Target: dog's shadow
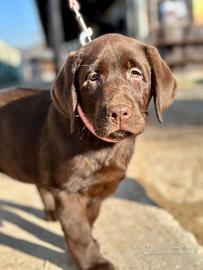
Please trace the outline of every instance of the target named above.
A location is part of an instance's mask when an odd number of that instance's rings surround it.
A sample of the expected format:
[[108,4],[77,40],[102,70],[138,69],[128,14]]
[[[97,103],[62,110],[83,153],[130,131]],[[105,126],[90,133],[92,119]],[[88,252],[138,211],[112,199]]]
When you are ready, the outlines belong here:
[[135,180],[131,178],[127,178],[121,182],[118,188],[114,194],[113,193],[113,197],[117,197],[116,198],[129,200],[137,202],[144,204],[150,205],[157,206],[154,201],[151,200],[146,193],[143,187]]
[[71,270],[75,270],[74,262],[71,257],[66,254],[65,247],[64,238],[60,235],[48,230],[37,224],[33,222],[29,221],[29,217],[26,219],[19,214],[16,214],[15,209],[18,209],[35,216],[40,219],[44,218],[43,217],[43,212],[42,210],[30,207],[4,200],[0,200],[0,216],[1,226],[3,227],[4,222],[8,222],[17,226],[26,232],[31,234],[43,242],[48,243],[57,248],[48,247],[40,244],[31,242],[27,240],[21,239],[19,235],[19,237],[15,237],[5,233],[0,230],[0,245],[6,246],[37,258],[44,260],[45,262],[48,261],[54,264],[62,269]]
[[[43,217],[43,211],[35,208],[4,200],[0,200],[0,221],[4,222],[5,221],[14,224],[23,230],[33,235],[42,241],[51,244],[62,251],[57,251],[56,249],[52,249],[39,244],[30,242],[4,233],[0,231],[0,245],[6,246],[22,252],[29,255],[48,261],[63,269],[71,270],[75,269],[75,267],[71,257],[66,255],[65,249],[64,238],[60,235],[46,229],[37,224],[36,224],[21,216],[12,210],[17,209],[21,210],[25,212],[33,215],[37,218],[42,219]],[[131,179],[127,179],[122,182],[113,197],[121,199],[131,200],[145,204],[155,205],[153,201],[148,198],[144,190],[135,180]]]

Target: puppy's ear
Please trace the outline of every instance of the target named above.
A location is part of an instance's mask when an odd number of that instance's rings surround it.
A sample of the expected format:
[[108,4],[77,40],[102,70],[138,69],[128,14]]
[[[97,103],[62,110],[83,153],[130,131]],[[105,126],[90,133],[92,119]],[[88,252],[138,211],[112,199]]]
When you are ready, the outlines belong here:
[[71,132],[73,131],[74,127],[75,111],[77,104],[77,96],[75,84],[75,75],[82,61],[82,56],[77,53],[78,52],[70,52],[65,63],[59,71],[51,86],[51,97],[55,106],[62,115],[69,118],[70,122],[70,126]]
[[151,46],[147,46],[147,52],[149,60],[150,66],[151,64],[152,80],[152,92],[153,94],[156,113],[158,119],[161,123],[163,120],[163,112],[167,107],[171,105],[174,100],[176,92],[176,81],[172,73],[167,65],[163,60],[159,54],[157,49],[155,47]]

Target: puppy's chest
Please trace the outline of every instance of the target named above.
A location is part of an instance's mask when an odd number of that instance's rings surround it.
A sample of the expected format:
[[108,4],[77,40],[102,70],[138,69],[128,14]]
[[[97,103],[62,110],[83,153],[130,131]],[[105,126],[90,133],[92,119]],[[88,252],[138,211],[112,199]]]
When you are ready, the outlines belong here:
[[93,197],[105,198],[114,192],[117,187],[119,183],[125,176],[127,164],[126,158],[122,157],[118,155],[112,155],[108,153],[102,157],[100,154],[98,160],[95,156],[93,157],[89,156],[85,158],[84,157],[78,158],[77,163],[79,167],[75,168],[73,173],[65,184],[66,189],[72,192],[79,192],[86,195]]
[[99,170],[94,172],[91,177],[91,185],[86,189],[85,193],[92,197],[97,197],[104,198],[108,196],[113,193],[116,189],[121,180],[125,177],[125,170],[113,164],[112,165],[103,167]]

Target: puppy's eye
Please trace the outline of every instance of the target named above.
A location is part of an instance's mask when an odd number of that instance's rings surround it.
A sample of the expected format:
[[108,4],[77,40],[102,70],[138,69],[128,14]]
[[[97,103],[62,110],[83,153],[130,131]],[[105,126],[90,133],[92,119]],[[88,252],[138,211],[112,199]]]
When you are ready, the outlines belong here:
[[134,68],[131,69],[130,72],[132,78],[138,80],[144,79],[143,78],[143,77],[142,73],[139,69],[134,67]]
[[88,80],[95,81],[99,79],[99,73],[95,72],[91,73],[90,73],[88,77]]

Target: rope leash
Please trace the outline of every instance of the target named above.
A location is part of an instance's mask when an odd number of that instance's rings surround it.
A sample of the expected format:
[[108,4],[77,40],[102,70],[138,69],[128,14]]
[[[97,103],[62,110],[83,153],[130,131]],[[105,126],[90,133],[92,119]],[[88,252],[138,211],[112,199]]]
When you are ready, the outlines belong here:
[[93,33],[92,28],[88,27],[87,27],[81,14],[79,11],[80,10],[80,6],[77,0],[68,0],[69,2],[69,6],[72,11],[74,11],[75,15],[76,15],[76,19],[82,31],[80,34],[79,39],[82,46],[83,46],[89,42],[91,41],[91,37]]

